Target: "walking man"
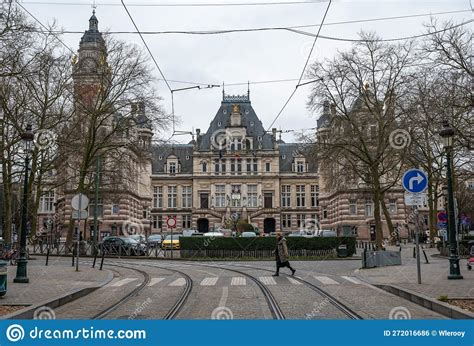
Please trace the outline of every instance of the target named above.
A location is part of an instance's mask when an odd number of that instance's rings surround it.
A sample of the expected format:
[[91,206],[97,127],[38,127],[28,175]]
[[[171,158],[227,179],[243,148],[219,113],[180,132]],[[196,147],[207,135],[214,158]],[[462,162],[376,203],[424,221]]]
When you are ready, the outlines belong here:
[[280,268],[284,267],[288,267],[292,272],[292,275],[294,275],[296,270],[292,268],[288,260],[288,248],[286,243],[286,239],[284,238],[280,232],[278,232],[276,238],[277,242],[276,247],[274,251],[276,258],[276,270],[275,274],[272,275],[275,276],[279,276],[279,272]]

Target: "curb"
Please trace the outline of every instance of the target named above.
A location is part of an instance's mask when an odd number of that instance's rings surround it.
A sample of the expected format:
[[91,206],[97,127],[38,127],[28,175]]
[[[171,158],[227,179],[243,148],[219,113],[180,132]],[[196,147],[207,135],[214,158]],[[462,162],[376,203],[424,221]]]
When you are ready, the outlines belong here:
[[372,283],[372,285],[393,294],[422,306],[426,308],[441,314],[447,317],[454,319],[474,319],[474,313],[469,312],[457,307],[447,303],[441,302],[425,295],[403,288],[403,289],[397,286],[385,284],[378,284]]
[[91,293],[97,289],[102,287],[109,283],[113,279],[114,275],[112,271],[108,270],[108,274],[106,279],[101,282],[96,286],[88,287],[77,289],[63,295],[57,297],[53,299],[46,300],[39,303],[33,304],[24,309],[19,310],[10,314],[5,315],[0,318],[0,320],[17,319],[33,319],[35,310],[41,307],[46,306],[53,309],[59,307],[75,300],[83,297]]

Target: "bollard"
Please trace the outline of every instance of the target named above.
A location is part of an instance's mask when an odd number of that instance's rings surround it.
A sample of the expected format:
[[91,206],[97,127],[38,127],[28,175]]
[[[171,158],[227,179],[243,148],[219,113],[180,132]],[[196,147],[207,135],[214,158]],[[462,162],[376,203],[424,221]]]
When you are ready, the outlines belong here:
[[92,268],[95,268],[96,261],[97,257],[98,251],[95,251],[94,257],[93,261]]
[[73,252],[72,254],[72,267],[74,267],[75,263],[75,257]]
[[426,263],[426,264],[430,264],[429,263],[425,250],[423,249],[422,251],[424,255]]
[[49,257],[50,251],[49,247],[48,247],[46,255],[46,261],[45,266],[48,266],[49,261]]
[[104,261],[105,253],[106,252],[102,251],[102,254],[100,266],[100,270],[102,270]]
[[413,251],[413,258],[416,258],[416,250],[414,246]]

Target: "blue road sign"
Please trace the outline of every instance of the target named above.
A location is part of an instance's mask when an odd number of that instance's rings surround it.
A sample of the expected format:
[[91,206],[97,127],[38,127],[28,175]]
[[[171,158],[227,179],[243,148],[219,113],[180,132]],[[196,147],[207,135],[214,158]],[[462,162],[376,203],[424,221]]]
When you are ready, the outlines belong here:
[[427,188],[428,180],[426,173],[418,169],[411,169],[406,171],[402,179],[402,183],[403,187],[407,192],[412,193],[421,193]]
[[438,222],[437,224],[437,228],[440,229],[447,229],[447,222]]

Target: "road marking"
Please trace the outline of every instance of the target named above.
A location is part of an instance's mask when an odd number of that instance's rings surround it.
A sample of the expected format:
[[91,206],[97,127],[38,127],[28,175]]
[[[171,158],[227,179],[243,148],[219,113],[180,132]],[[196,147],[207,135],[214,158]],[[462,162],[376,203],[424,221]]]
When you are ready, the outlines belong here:
[[259,279],[263,284],[268,285],[276,285],[276,282],[273,277],[263,276],[265,277],[259,277]]
[[246,281],[245,277],[232,277],[231,284],[233,286],[244,286],[246,285]]
[[129,283],[137,280],[137,278],[127,278],[120,280],[111,285],[111,287],[119,287]]
[[288,276],[288,280],[289,280],[291,284],[296,285],[300,285],[303,284],[299,281],[293,278],[289,277]]
[[340,276],[346,280],[355,284],[359,284],[362,282],[360,281],[354,277],[344,276]]
[[213,286],[217,283],[218,279],[218,277],[208,277],[204,279],[203,279],[200,284],[202,286]]
[[179,278],[169,284],[169,286],[184,286],[186,284],[186,280],[183,278]]
[[340,283],[328,277],[324,276],[314,276],[314,278],[324,284],[338,285]]
[[226,286],[224,286],[221,298],[219,302],[219,307],[225,307],[226,301],[227,303],[228,295],[228,287]]
[[165,280],[165,278],[159,277],[157,278],[151,278],[151,279],[148,285],[146,286],[153,286],[158,283],[164,280]]

